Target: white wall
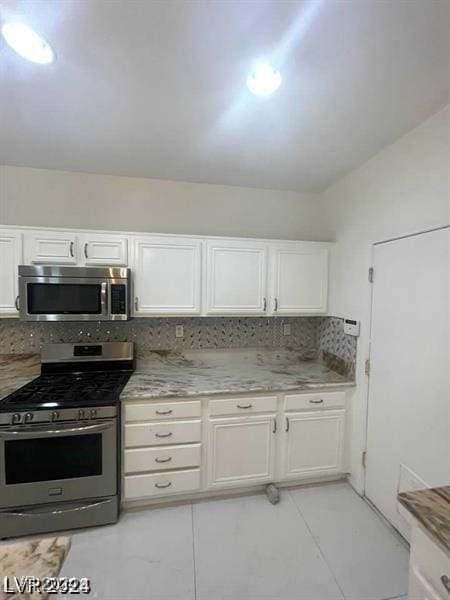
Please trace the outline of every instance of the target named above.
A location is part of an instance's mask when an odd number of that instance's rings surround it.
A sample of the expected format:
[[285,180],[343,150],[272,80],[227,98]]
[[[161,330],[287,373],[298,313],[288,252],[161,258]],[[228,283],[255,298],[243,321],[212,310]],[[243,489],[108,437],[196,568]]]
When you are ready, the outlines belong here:
[[359,491],[363,488],[363,471],[361,465],[361,453],[364,448],[367,388],[367,379],[364,374],[364,361],[368,353],[368,343],[370,308],[370,286],[367,277],[371,259],[371,245],[375,242],[443,225],[450,223],[450,105],[385,149],[362,166],[326,190],[318,201],[329,220],[328,227],[337,243],[332,255],[330,281],[330,315],[360,319],[362,328],[359,343],[357,374],[358,387],[355,397],[353,420],[353,438],[355,442],[352,455],[352,482]]
[[180,182],[152,179],[100,175],[18,167],[2,166],[0,170],[0,224],[46,226],[174,233],[260,237],[327,241],[329,237],[323,226],[323,218],[312,196],[292,192]]

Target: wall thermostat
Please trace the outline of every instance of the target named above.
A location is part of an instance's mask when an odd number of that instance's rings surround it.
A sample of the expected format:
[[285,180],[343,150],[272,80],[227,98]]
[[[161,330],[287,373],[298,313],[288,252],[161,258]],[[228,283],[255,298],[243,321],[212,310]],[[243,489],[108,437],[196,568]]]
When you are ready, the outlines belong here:
[[358,337],[360,333],[360,322],[355,320],[348,319],[344,319],[344,332],[345,334],[353,336]]

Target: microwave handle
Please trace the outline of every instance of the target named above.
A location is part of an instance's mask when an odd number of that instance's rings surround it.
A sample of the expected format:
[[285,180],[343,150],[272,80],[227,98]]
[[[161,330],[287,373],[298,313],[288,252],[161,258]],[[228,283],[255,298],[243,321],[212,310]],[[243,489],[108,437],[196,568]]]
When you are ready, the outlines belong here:
[[101,285],[101,312],[102,316],[106,317],[108,313],[108,285],[106,282],[102,282]]

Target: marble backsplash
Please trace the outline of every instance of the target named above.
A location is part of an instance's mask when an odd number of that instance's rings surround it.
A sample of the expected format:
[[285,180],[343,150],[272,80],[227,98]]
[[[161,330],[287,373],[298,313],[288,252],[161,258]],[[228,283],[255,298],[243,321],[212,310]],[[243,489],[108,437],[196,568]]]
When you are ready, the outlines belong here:
[[[354,375],[354,365],[356,358],[356,338],[343,334],[343,320],[332,317],[247,317],[243,318],[211,317],[191,317],[187,318],[159,318],[133,319],[127,322],[107,323],[96,322],[82,323],[40,323],[22,322],[15,319],[0,319],[0,354],[21,354],[38,353],[43,344],[67,342],[133,341],[140,356],[154,350],[173,350],[177,351],[222,348],[292,348],[299,352],[304,359],[323,358],[325,362],[333,361],[333,369],[344,375]],[[184,337],[176,338],[175,325],[184,325]],[[290,325],[290,335],[284,335],[284,325]]]

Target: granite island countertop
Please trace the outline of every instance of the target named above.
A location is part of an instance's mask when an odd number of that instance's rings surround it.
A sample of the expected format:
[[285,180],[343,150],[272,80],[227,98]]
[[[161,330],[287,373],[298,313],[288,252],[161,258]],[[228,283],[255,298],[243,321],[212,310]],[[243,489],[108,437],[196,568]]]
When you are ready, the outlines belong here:
[[403,492],[398,495],[398,500],[402,506],[408,510],[411,514],[421,525],[430,536],[450,555],[450,486],[445,486],[409,492]]
[[152,352],[144,357],[138,357],[137,367],[121,394],[121,400],[132,400],[173,397],[184,397],[222,394],[296,391],[327,387],[346,387],[355,385],[354,381],[331,370],[318,360],[305,360],[300,353],[293,350],[220,350],[214,349],[179,352],[159,351]]
[[40,354],[0,354],[0,400],[4,398],[16,390],[25,385],[40,375]]

